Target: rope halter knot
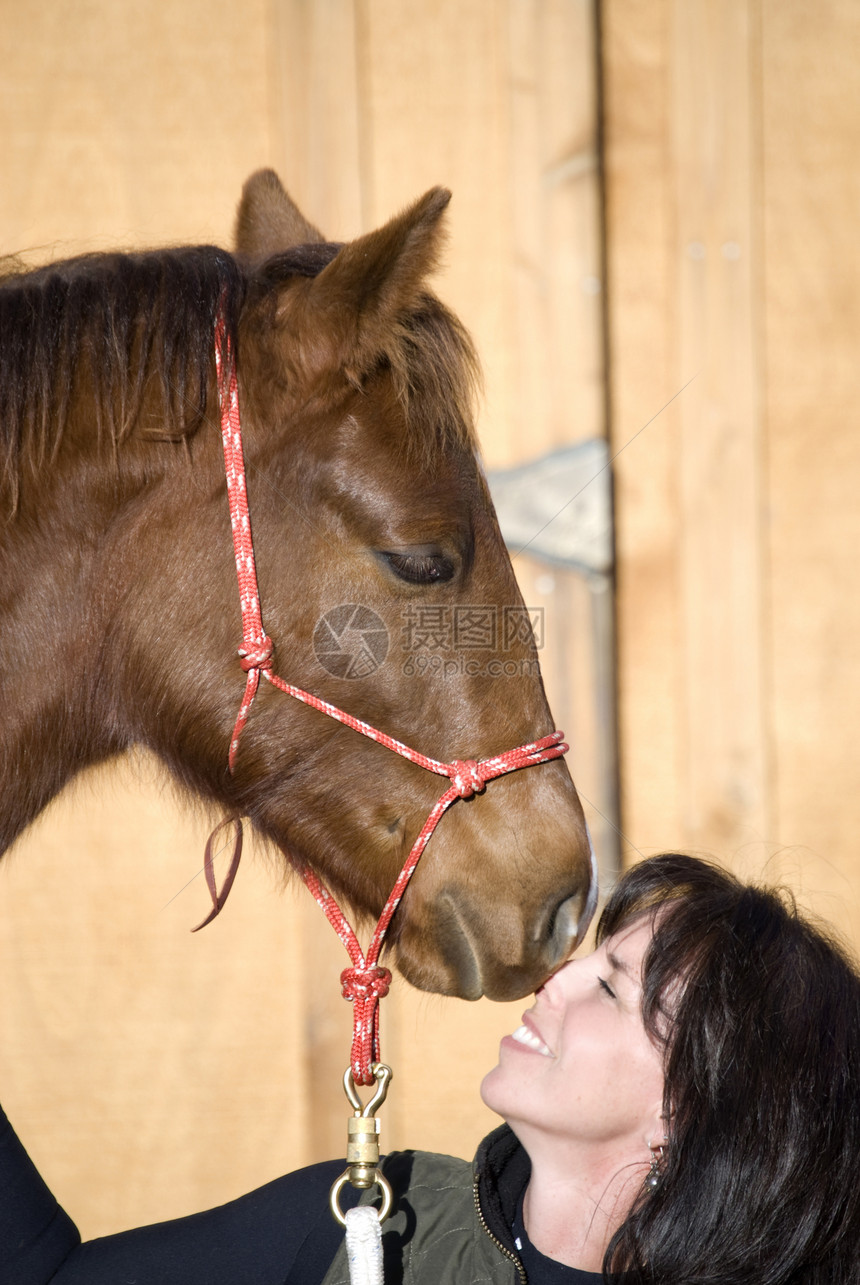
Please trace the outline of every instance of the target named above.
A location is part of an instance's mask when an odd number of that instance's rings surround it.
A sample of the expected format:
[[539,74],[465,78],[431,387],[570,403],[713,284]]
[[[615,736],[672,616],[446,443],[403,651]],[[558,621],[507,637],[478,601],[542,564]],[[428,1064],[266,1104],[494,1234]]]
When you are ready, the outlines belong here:
[[247,673],[253,670],[270,670],[274,649],[272,641],[267,635],[263,634],[262,638],[257,641],[244,640],[238,649],[241,668]]
[[357,966],[344,969],[341,974],[342,996],[351,1001],[377,1001],[388,994],[392,978],[390,970],[383,966]]
[[485,789],[487,778],[483,775],[479,763],[473,760],[457,761],[452,762],[449,778],[460,799],[468,799],[481,792]]

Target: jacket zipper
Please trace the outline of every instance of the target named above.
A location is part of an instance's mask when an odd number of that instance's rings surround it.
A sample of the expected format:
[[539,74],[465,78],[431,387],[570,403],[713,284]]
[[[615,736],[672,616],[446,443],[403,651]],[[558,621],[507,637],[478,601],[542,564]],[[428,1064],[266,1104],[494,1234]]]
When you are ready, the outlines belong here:
[[476,1177],[473,1183],[473,1195],[476,1212],[479,1220],[484,1230],[490,1239],[503,1255],[511,1260],[517,1271],[523,1285],[528,1285],[527,1275],[521,1261],[509,1250],[501,1242],[490,1229],[486,1221],[481,1208],[479,1196],[478,1178]]

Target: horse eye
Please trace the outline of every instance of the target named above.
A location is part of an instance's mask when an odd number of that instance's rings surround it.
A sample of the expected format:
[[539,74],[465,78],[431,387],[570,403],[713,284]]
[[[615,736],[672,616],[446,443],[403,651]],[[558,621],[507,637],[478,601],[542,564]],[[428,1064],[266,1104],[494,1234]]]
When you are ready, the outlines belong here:
[[442,553],[414,553],[386,552],[382,555],[397,576],[408,583],[425,584],[450,580],[454,576],[455,567],[451,560]]

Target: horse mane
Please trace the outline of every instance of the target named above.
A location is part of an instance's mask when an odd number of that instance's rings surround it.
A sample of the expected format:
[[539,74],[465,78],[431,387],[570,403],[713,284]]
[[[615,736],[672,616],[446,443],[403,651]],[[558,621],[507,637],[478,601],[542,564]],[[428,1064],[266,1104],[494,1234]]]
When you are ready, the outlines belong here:
[[[0,491],[7,491],[15,511],[22,469],[40,470],[57,458],[68,424],[73,393],[84,383],[91,395],[97,447],[108,446],[113,456],[139,423],[145,399],[149,408],[154,397],[153,427],[141,430],[147,439],[177,441],[189,438],[205,419],[217,313],[225,319],[225,335],[242,367],[238,341],[239,320],[245,305],[271,295],[292,277],[316,277],[342,247],[334,242],[297,246],[254,266],[214,246],[198,246],[133,253],[89,254],[23,272],[15,259],[0,261]],[[393,324],[378,361],[390,368],[397,393],[411,421],[405,447],[428,459],[456,443],[474,450],[471,412],[479,370],[472,343],[460,323],[432,294],[421,293],[412,310]]]

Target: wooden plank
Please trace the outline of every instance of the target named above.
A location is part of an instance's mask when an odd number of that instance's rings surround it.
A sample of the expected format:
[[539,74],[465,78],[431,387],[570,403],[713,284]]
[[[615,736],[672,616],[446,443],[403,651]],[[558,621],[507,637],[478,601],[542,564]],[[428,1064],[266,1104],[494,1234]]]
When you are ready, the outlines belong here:
[[767,841],[772,834],[767,785],[767,745],[763,691],[762,548],[762,434],[754,309],[760,243],[755,215],[758,134],[753,76],[758,63],[754,7],[746,0],[688,0],[675,6],[673,25],[674,92],[672,123],[676,212],[677,383],[694,380],[679,403],[679,499],[683,537],[680,560],[685,731],[685,843],[730,857],[746,844]]
[[762,73],[765,255],[762,309],[768,385],[769,541],[773,716],[776,768],[775,799],[780,869],[814,906],[860,945],[860,859],[855,838],[860,821],[856,768],[860,755],[860,690],[855,641],[860,631],[860,580],[855,553],[860,543],[860,437],[855,426],[860,389],[857,336],[860,326],[860,259],[855,231],[860,203],[860,8],[849,0],[828,0],[812,9],[796,0],[778,3],[763,3]]
[[361,126],[362,103],[357,35],[357,20],[355,0],[275,0],[272,48],[273,74],[272,96],[275,103],[276,131],[274,149],[282,178],[302,210],[314,211],[324,234],[334,240],[351,238],[370,227],[364,205],[362,181],[362,148],[366,141],[366,132]]
[[368,166],[369,207],[379,220],[435,182],[454,189],[445,294],[475,335],[486,371],[487,399],[481,434],[490,465],[506,465],[549,448],[603,432],[602,316],[598,179],[595,162],[594,7],[588,0],[564,3],[514,0],[507,4],[440,2],[434,5],[432,41],[420,36],[427,7],[416,1],[367,0],[362,9],[360,63],[368,101],[363,114],[373,141],[362,143]]
[[[860,889],[855,845],[858,684],[850,648],[858,623],[857,575],[853,564],[860,458],[852,425],[858,378],[854,345],[860,266],[854,235],[860,114],[856,52],[860,35],[856,6],[836,0],[814,10],[801,3],[642,3],[610,0],[603,6],[613,434],[616,464],[623,804],[624,830],[639,851],[678,844],[706,848],[748,873],[787,879],[805,898],[860,941]],[[633,434],[695,372],[698,378],[637,438]]]
[[611,445],[614,458],[621,812],[626,858],[685,842],[684,801],[681,782],[684,754],[682,693],[678,681],[682,615],[678,590],[681,529],[677,505],[677,466],[680,389],[690,375],[677,371],[674,278],[674,195],[669,128],[671,116],[670,4],[668,0],[609,0],[601,6],[604,101]]
[[60,257],[83,249],[229,238],[240,184],[253,168],[270,162],[270,120],[267,96],[265,3],[253,0],[240,11],[223,1],[183,0],[181,4],[141,8],[111,6],[98,0],[88,5],[38,4],[25,9],[3,0],[0,43],[4,72],[0,86],[0,227],[3,253],[33,248],[35,258]]
[[290,917],[293,895],[282,896],[279,867],[251,846],[225,916],[198,935],[190,934],[208,900],[200,874],[208,821],[176,807],[172,790],[152,762],[140,755],[84,777],[17,843],[0,868],[0,958],[4,979],[0,1011],[0,1073],[4,1105],[55,1192],[88,1236],[196,1210],[237,1196],[302,1159],[307,1150],[307,1121],[288,1107],[304,1096],[307,1081],[292,1000],[313,982]]
[[513,343],[518,379],[513,410],[515,441],[521,452],[526,441],[520,426],[531,423],[544,449],[604,435],[604,397],[602,287],[602,242],[597,146],[596,58],[583,58],[582,51],[596,48],[594,5],[588,2],[510,5],[508,31],[512,230],[511,263],[514,278],[512,303]]
[[[755,195],[754,34],[747,2],[694,0],[677,5],[607,5],[607,159],[612,329],[618,492],[622,734],[623,828],[637,850],[681,844],[730,856],[744,845],[768,838],[767,743],[762,685],[761,554],[761,434],[755,354]],[[633,435],[667,403],[666,408],[638,438]]]

